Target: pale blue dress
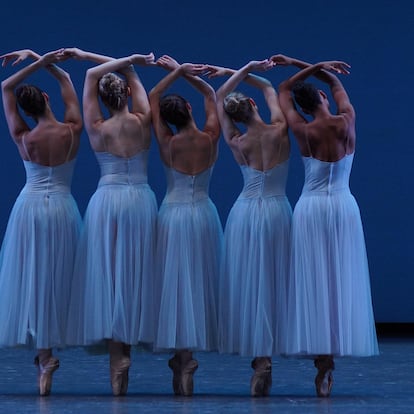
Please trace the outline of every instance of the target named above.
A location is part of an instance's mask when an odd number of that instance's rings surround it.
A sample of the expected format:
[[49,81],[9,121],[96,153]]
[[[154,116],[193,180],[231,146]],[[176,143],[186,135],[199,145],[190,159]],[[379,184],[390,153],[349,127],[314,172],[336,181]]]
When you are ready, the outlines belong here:
[[91,198],[84,217],[84,226],[81,236],[77,255],[68,322],[67,340],[69,345],[87,345],[96,344],[106,339],[111,339],[128,344],[153,343],[154,337],[155,317],[153,295],[153,286],[157,207],[155,196],[147,182],[147,169],[148,151],[144,150],[129,158],[120,157],[107,152],[96,152],[101,171],[101,177],[96,191]]
[[63,346],[65,342],[66,321],[76,248],[81,225],[81,217],[76,203],[71,194],[71,183],[75,159],[56,166],[45,166],[29,161],[23,161],[26,172],[27,180],[12,209],[1,249],[0,260],[0,346],[30,345],[37,349],[44,349]]
[[157,260],[158,266],[157,287],[159,307],[158,330],[156,348],[162,350],[178,350],[182,349],[197,350],[217,350],[217,296],[220,254],[222,239],[222,229],[216,208],[208,195],[210,180],[213,168],[211,167],[196,175],[188,175],[166,166],[167,192],[160,208],[158,221]]
[[287,346],[286,353],[293,355],[308,355],[331,354],[335,356],[370,356],[378,353],[370,287],[369,273],[363,229],[358,205],[349,188],[349,180],[354,154],[349,154],[335,162],[326,162],[310,157],[303,157],[305,169],[305,182],[301,196],[294,209],[292,233],[292,256],[289,292],[289,302]]
[[270,356],[280,352],[280,341],[285,339],[287,302],[287,282],[289,267],[290,235],[292,210],[285,192],[289,161],[287,160],[266,171],[260,171],[245,165],[240,166],[244,180],[244,188],[232,208],[228,217],[224,234],[224,251],[221,269],[219,303],[219,351],[227,353],[235,353],[245,356]]

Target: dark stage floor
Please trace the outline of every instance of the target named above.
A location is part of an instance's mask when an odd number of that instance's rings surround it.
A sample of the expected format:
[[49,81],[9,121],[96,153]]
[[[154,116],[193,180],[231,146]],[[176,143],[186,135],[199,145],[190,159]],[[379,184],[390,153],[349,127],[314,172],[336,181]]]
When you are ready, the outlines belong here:
[[198,413],[232,413],[236,414],[251,413],[303,413],[307,414],[348,413],[414,413],[414,338],[383,338],[380,342],[380,356],[360,359],[346,358],[336,360],[335,381],[331,399],[320,399],[315,396],[313,380],[316,371],[311,360],[290,360],[279,358],[273,359],[273,385],[270,397],[259,399],[251,398],[249,394],[249,384],[251,372],[250,359],[234,356],[198,353],[199,368],[195,375],[195,395],[190,398],[172,396],[171,373],[167,366],[168,354],[152,354],[137,350],[133,352],[133,364],[130,371],[130,383],[128,397],[113,397],[111,393],[107,355],[90,355],[80,348],[61,351],[56,354],[60,360],[60,369],[55,373],[52,394],[48,397],[37,397],[36,369],[33,363],[33,352],[25,349],[4,349],[0,351],[0,413],[60,414],[75,413],[79,414]]

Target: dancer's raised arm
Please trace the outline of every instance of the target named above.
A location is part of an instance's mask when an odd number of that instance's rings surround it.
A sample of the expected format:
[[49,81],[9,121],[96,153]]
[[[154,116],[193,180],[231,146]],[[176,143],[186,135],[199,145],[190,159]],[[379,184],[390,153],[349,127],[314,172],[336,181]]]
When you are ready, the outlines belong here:
[[[136,64],[143,65],[152,65],[155,56],[151,53],[146,55],[136,54],[118,59],[112,59],[92,68],[88,69],[85,79],[83,98],[83,107],[85,120],[85,124],[89,134],[99,133],[99,126],[104,120],[98,98],[99,94],[99,81],[105,75],[111,72],[120,72],[125,76],[126,84],[129,89],[128,93],[124,94],[126,99],[129,92],[132,103],[131,112],[135,114],[139,117],[143,117],[143,120],[150,117],[150,109],[146,91],[132,65]],[[104,100],[116,100],[109,106],[121,107],[123,102],[120,102],[120,95],[113,96],[109,94]]]
[[[239,84],[243,81],[252,86],[257,88],[262,91],[271,115],[271,123],[273,124],[286,121],[279,106],[277,94],[271,83],[265,78],[249,73],[252,71],[264,71],[269,69],[273,66],[272,62],[265,60],[262,61],[251,61],[237,71],[226,68],[222,68],[215,66],[208,66],[212,71],[211,77],[215,77],[221,74],[224,75],[231,74],[231,77],[217,90],[217,103],[218,111],[223,130],[223,133],[227,143],[231,143],[232,139],[236,138],[241,134],[234,121],[224,109],[224,104],[227,96],[235,90]],[[252,101],[250,98],[245,99]]]
[[303,69],[279,84],[279,94],[281,106],[286,116],[291,127],[294,132],[299,129],[299,135],[304,135],[303,129],[307,123],[306,119],[297,111],[291,93],[298,82],[302,82],[310,76],[314,76],[329,86],[334,100],[337,106],[338,114],[343,114],[349,122],[354,122],[355,114],[353,107],[350,102],[348,95],[341,82],[331,71],[341,74],[349,74],[349,70],[350,66],[346,63],[341,61],[332,61],[322,62],[312,65],[294,58],[289,58],[283,55],[276,55],[271,58],[277,65],[293,65]]
[[[160,116],[160,98],[179,77],[183,77],[197,90],[204,96],[204,102],[206,115],[206,119],[203,131],[209,134],[211,138],[217,140],[219,136],[220,131],[215,101],[215,94],[213,88],[206,82],[197,76],[207,71],[206,65],[185,63],[181,65],[174,65],[175,68],[156,85],[151,91],[149,95],[153,121],[153,125],[156,133],[157,139],[164,142],[173,136],[173,132],[166,122]],[[172,62],[168,56],[164,56],[156,63],[168,70],[172,69]]]
[[[70,77],[67,72],[54,64],[65,59],[61,49],[55,51],[49,52],[42,56],[37,55],[34,51],[17,51],[1,56],[5,59],[6,65],[12,58],[16,59],[15,62],[24,60],[29,57],[36,59],[34,62],[20,70],[2,82],[2,92],[5,114],[11,135],[15,140],[19,140],[24,133],[30,129],[20,114],[17,108],[17,100],[14,89],[29,76],[41,68],[47,68],[60,84],[61,93],[65,108],[64,122],[70,124],[75,131],[80,132],[82,126],[82,122],[78,99]],[[22,108],[36,118],[39,113],[32,113],[29,108]],[[43,92],[41,92],[46,100],[45,104],[49,97]]]

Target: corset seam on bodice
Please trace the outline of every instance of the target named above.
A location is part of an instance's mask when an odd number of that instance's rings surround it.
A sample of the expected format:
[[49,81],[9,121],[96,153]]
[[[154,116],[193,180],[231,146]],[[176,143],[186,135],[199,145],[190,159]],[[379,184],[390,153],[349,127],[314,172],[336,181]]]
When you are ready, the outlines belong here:
[[58,166],[47,166],[33,162],[29,160],[23,160],[26,172],[26,182],[22,190],[23,194],[46,194],[47,196],[55,194],[71,193],[71,185],[74,166],[76,160],[75,158]]
[[347,154],[339,160],[331,162],[322,160],[312,157],[302,157],[305,168],[305,180],[301,195],[318,194],[336,194],[342,192],[350,192],[349,185],[349,179],[352,166],[354,152],[350,154]]
[[148,183],[147,172],[148,150],[143,150],[130,157],[121,157],[108,152],[94,152],[100,167],[100,177],[98,187],[109,185],[121,185],[130,186],[147,185]]
[[246,164],[240,165],[240,167],[243,177],[243,187],[237,200],[254,199],[264,199],[274,197],[286,197],[286,186],[289,163],[289,158],[271,168],[263,171],[253,168]]
[[194,175],[181,172],[165,165],[167,181],[167,188],[163,203],[168,204],[185,204],[203,202],[201,201],[209,200],[209,187],[213,166],[211,166],[199,173]]

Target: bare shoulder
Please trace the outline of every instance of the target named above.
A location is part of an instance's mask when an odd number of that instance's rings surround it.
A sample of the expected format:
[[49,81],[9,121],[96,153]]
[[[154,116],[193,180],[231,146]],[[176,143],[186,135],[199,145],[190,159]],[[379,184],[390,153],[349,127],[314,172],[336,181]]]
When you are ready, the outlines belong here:
[[281,124],[270,124],[265,127],[263,131],[263,136],[262,134],[261,140],[266,147],[270,150],[273,148],[289,147],[289,138],[287,124],[279,123]]
[[198,154],[205,153],[206,151],[210,151],[212,147],[216,147],[214,142],[208,133],[196,129],[189,131],[182,131],[172,136],[169,142],[169,146],[171,150],[175,153],[191,153],[195,156]]
[[270,137],[273,137],[273,139],[278,140],[283,138],[288,135],[288,127],[287,123],[280,122],[280,123],[271,124],[267,124],[264,130],[265,134]]

